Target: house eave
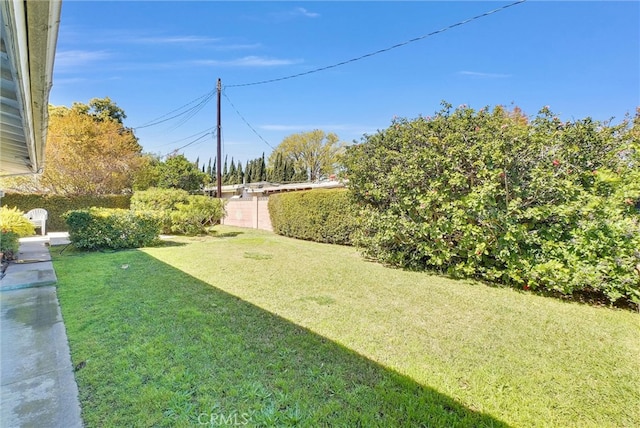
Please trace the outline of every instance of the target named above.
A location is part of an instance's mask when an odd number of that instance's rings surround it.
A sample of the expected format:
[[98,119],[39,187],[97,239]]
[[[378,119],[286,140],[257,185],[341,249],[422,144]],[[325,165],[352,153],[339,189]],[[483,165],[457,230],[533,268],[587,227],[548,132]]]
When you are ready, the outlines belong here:
[[52,85],[54,58],[60,20],[61,0],[42,0],[38,1],[16,0],[2,0],[0,4],[1,11],[0,32],[1,37],[0,112],[0,176],[42,173],[45,162],[44,158],[48,121],[48,107],[49,95]]

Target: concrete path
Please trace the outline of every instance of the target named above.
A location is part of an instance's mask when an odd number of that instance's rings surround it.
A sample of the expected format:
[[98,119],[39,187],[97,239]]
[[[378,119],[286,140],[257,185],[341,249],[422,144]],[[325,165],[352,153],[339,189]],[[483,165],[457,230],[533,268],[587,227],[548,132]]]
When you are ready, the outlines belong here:
[[66,333],[57,297],[55,285],[57,281],[47,244],[61,244],[68,242],[63,234],[22,239],[17,263],[9,265],[0,284],[0,427],[82,427],[76,382],[74,377]]

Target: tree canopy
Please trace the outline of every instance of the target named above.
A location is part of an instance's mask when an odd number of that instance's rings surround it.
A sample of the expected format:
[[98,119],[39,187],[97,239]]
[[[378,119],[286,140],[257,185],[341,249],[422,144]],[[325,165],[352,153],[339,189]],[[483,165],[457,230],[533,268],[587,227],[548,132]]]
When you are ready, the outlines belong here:
[[134,176],[141,165],[142,148],[131,130],[124,127],[121,120],[126,117],[123,110],[109,99],[92,99],[89,104],[75,103],[72,108],[50,106],[50,116],[46,149],[46,166],[39,183],[42,190],[58,194],[117,194],[131,190]]
[[198,168],[197,164],[188,160],[184,155],[179,155],[175,154],[168,157],[164,163],[161,162],[156,164],[157,172],[157,182],[154,187],[167,188],[171,188],[182,189],[192,193],[200,190],[208,181],[208,176]]
[[281,162],[291,161],[296,170],[306,172],[308,180],[313,181],[318,180],[335,172],[337,168],[345,146],[340,142],[338,136],[333,133],[326,133],[320,130],[315,130],[308,132],[294,134],[287,137],[280,143],[272,153],[269,159],[270,166],[275,167],[278,163],[278,156],[282,157]]

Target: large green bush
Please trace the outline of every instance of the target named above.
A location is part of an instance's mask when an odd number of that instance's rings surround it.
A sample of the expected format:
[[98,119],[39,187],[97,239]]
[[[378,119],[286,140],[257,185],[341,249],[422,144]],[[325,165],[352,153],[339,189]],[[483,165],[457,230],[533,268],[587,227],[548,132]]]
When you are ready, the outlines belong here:
[[343,189],[320,190],[315,190],[300,192],[283,193],[270,196],[268,205],[273,231],[279,234],[295,238],[320,242],[347,245],[351,243],[351,236],[356,226],[356,210],[347,191]]
[[577,292],[600,294],[613,302],[622,299],[640,302],[640,278],[633,268],[640,262],[640,121],[612,126],[587,119],[563,123],[546,107],[531,121],[516,109],[511,113],[500,107],[478,111],[462,106],[452,111],[448,104],[433,117],[395,120],[390,127],[349,148],[345,160],[351,192],[363,211],[356,241],[367,255],[386,263],[413,269],[433,269],[456,276],[476,277],[525,289],[543,289],[566,294]]
[[34,194],[23,194],[6,194],[1,200],[2,206],[16,207],[20,210],[26,212],[35,208],[42,208],[48,211],[48,217],[46,227],[47,231],[53,232],[62,231],[67,231],[67,225],[62,215],[71,210],[87,209],[91,207],[118,208],[125,209],[129,208],[131,196],[127,195],[97,196],[87,196],[83,195],[75,196],[46,195]]
[[176,210],[178,205],[188,203],[189,198],[189,194],[186,190],[169,188],[152,188],[142,191],[136,191],[131,198],[131,209],[140,212],[151,212],[160,217],[162,221],[162,233],[172,233],[172,222],[171,215],[172,211]]
[[71,211],[64,215],[69,229],[69,236],[71,241],[77,248],[90,250],[135,248],[153,245],[158,239],[160,230],[160,220],[152,214],[135,212],[130,210],[95,208]]
[[206,233],[208,227],[211,227],[218,223],[224,214],[224,205],[222,200],[200,195],[189,196],[186,203],[178,203],[170,215],[171,223],[171,231],[187,235],[194,235]]
[[152,213],[161,220],[163,234],[174,232],[189,235],[194,235],[206,232],[206,228],[217,224],[224,214],[224,205],[222,200],[200,195],[190,195],[186,190],[169,188],[153,188],[143,191],[136,191],[131,200],[131,209],[138,212]]

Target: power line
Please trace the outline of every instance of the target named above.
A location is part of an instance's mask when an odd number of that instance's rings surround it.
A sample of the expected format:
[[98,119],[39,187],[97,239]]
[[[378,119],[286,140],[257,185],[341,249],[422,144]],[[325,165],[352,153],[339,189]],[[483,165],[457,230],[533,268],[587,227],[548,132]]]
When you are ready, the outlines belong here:
[[226,94],[225,92],[221,92],[238,115],[253,132],[268,146],[272,149],[275,150],[275,148],[264,139],[242,115],[237,109]]
[[216,92],[214,91],[208,94],[208,96],[195,106],[187,111],[188,115],[184,117],[177,123],[172,127],[168,130],[174,130],[178,128],[184,124],[192,118],[204,108],[213,98]]
[[528,0],[520,0],[515,2],[492,10],[456,23],[435,31],[394,45],[389,47],[365,54],[351,59],[327,66],[296,74],[283,77],[241,84],[227,85],[226,88],[237,87],[252,86],[276,82],[295,78],[334,68],[351,63],[380,54],[424,39],[449,30],[469,23],[473,21],[490,15],[499,12],[516,5],[526,2]]
[[196,133],[186,137],[167,143],[163,144],[157,147],[162,147],[175,144],[190,139],[194,137],[199,136],[210,131],[212,131],[217,127],[213,126],[204,130],[202,130]]
[[[215,89],[193,100],[186,104],[144,124],[132,129],[140,129],[158,125],[186,114],[191,112],[203,103],[207,103],[215,93]],[[195,106],[182,112],[167,118],[165,117],[170,115],[175,112],[179,111],[188,106],[204,98],[206,99]],[[199,111],[199,109],[195,112]]]
[[164,157],[168,156],[169,154],[173,153],[190,146],[201,140],[205,137],[209,135],[213,135],[216,133],[214,132],[210,132],[205,134],[204,134],[199,137],[196,139],[184,145],[174,149],[170,152],[166,154],[161,156],[161,158]]

